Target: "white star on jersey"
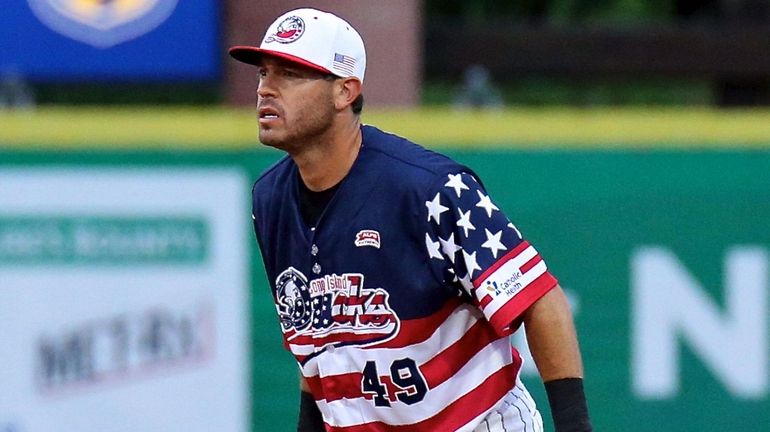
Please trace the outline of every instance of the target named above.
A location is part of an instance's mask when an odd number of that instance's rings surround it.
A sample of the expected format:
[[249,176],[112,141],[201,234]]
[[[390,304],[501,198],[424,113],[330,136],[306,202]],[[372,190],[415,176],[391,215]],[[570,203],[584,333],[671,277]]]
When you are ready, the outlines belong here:
[[440,198],[440,193],[437,193],[432,201],[426,201],[426,206],[428,210],[428,221],[429,223],[432,217],[438,225],[439,219],[441,214],[449,210],[449,208],[441,205]]
[[454,233],[451,233],[447,240],[445,240],[440,237],[438,239],[441,244],[442,250],[444,253],[450,260],[453,264],[455,261],[455,255],[458,251],[463,249],[455,243],[454,238]]
[[444,259],[440,252],[440,243],[431,239],[430,235],[426,233],[425,242],[426,240],[426,246],[429,252],[429,257],[438,259],[442,260]]
[[519,238],[519,239],[523,239],[523,237],[518,229],[513,223],[509,223],[507,226],[514,230]]
[[488,195],[484,195],[480,190],[477,190],[477,193],[480,199],[476,206],[485,209],[489,217],[491,217],[493,211],[499,211],[499,208],[494,205],[491,201],[490,197]]
[[454,189],[456,193],[458,198],[461,196],[462,190],[469,190],[469,188],[462,180],[462,174],[448,174],[449,181],[443,186]]
[[481,270],[481,267],[478,265],[476,257],[476,251],[470,254],[469,255],[464,249],[462,252],[468,273],[468,278],[472,278],[474,270]]
[[448,268],[447,271],[453,276],[452,279],[453,282],[458,282],[459,280],[459,279],[456,274],[453,268]]
[[471,223],[470,219],[471,215],[471,211],[464,212],[459,207],[457,208],[460,218],[457,222],[457,226],[463,228],[464,230],[465,237],[468,238],[469,230],[475,230],[475,226]]
[[489,249],[492,254],[494,258],[497,258],[498,251],[503,251],[507,249],[501,242],[502,230],[494,234],[485,228],[485,233],[488,240],[482,244],[481,247]]
[[468,292],[469,293],[471,293],[473,289],[473,284],[471,280],[470,275],[466,275],[463,277],[458,279],[461,284]]

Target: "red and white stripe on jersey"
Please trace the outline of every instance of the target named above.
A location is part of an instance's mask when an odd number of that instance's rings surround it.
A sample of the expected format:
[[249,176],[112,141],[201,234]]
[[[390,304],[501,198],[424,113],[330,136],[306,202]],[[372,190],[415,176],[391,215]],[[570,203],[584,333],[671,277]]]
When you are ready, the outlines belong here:
[[[488,324],[475,306],[454,299],[430,317],[403,321],[399,337],[376,346],[365,348],[350,346],[334,347],[302,364],[302,372],[316,398],[328,430],[339,432],[445,430],[460,430],[491,409],[514,387],[521,363],[519,356],[511,347],[508,338],[499,336]],[[368,361],[374,361],[380,374],[388,374],[390,365],[395,361],[407,357],[414,360],[428,387],[428,396],[419,403],[419,409],[398,401],[394,394],[403,390],[396,387],[388,375],[378,377],[386,387],[390,407],[376,407],[372,400],[373,395],[363,391],[362,384],[364,367]]]
[[473,281],[473,294],[484,314],[497,332],[501,335],[509,334],[516,328],[511,328],[511,324],[520,314],[557,284],[557,280],[548,271],[545,263],[533,246],[526,241],[522,242],[487,269]]

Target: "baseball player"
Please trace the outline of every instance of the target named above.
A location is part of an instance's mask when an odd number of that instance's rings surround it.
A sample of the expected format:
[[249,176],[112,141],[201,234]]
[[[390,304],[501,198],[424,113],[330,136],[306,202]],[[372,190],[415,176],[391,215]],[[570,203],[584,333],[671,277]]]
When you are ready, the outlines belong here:
[[312,9],[298,9],[283,14],[268,29],[259,46],[235,46],[228,51],[235,59],[258,67],[257,103],[260,142],[288,153],[256,181],[253,190],[254,227],[272,292],[286,348],[295,356],[301,373],[301,395],[298,431],[469,431],[506,432],[543,430],[541,415],[519,378],[521,359],[508,337],[524,323],[534,359],[545,383],[557,431],[591,431],[582,384],[582,365],[572,319],[564,294],[541,257],[491,199],[477,175],[471,169],[402,138],[360,123],[366,56],[362,39],[351,25],[335,15]]

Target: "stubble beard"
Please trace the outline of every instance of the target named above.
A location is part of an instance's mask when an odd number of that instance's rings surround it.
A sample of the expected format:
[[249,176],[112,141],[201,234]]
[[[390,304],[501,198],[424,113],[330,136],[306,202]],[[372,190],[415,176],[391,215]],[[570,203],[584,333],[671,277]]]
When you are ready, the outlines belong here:
[[282,127],[283,131],[274,128],[264,129],[259,126],[259,140],[264,145],[276,148],[292,154],[298,153],[322,142],[324,137],[330,130],[334,121],[335,110],[331,101],[325,100],[321,101],[308,101],[301,109],[296,111],[288,121],[284,121]]

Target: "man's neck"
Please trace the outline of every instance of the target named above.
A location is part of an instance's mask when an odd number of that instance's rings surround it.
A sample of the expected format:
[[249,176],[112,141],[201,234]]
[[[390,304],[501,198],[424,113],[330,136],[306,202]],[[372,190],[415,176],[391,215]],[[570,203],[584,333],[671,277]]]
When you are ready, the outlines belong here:
[[310,191],[322,191],[330,188],[339,183],[349,172],[358,154],[362,141],[360,122],[357,117],[355,120],[336,129],[333,128],[314,145],[305,147],[301,152],[291,155],[298,167],[302,180]]

